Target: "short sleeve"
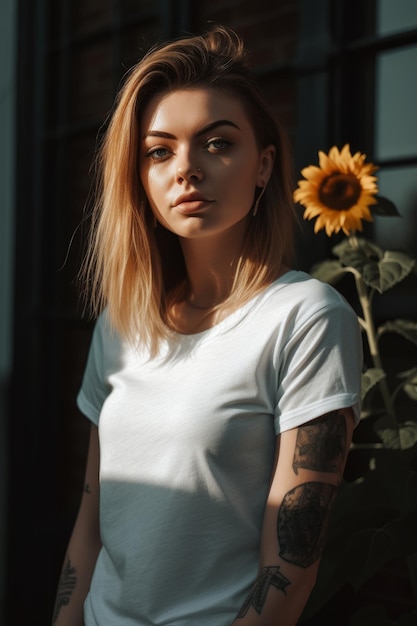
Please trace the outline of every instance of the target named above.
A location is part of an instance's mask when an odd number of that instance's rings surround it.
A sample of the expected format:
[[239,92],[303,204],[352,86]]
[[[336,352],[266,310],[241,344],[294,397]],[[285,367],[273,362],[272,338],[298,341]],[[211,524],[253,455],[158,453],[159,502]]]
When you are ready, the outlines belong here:
[[95,325],[89,351],[86,365],[80,390],[77,397],[77,404],[82,413],[92,421],[96,425],[98,425],[101,409],[111,389],[109,384],[105,376],[105,366],[104,347],[106,327],[105,315],[103,313],[98,319]]
[[357,316],[349,305],[336,291],[327,286],[327,302],[297,323],[280,356],[279,375],[275,415],[275,425],[277,433],[300,425],[328,412],[342,408],[353,407],[356,423],[360,415],[360,396],[362,361],[362,344]]

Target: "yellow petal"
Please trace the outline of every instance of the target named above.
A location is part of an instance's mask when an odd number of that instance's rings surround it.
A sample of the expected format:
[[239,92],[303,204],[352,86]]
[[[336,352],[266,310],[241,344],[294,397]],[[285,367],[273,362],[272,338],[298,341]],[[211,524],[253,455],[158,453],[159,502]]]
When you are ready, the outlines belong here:
[[[318,152],[319,166],[310,165],[301,171],[305,179],[298,182],[298,188],[294,193],[294,199],[302,204],[305,208],[303,217],[310,220],[317,217],[314,227],[315,233],[324,228],[328,236],[341,230],[347,234],[355,230],[362,231],[362,220],[372,221],[373,217],[368,207],[378,202],[375,197],[378,191],[377,177],[372,175],[378,167],[371,163],[365,163],[366,155],[359,152],[351,154],[350,146],[347,142],[342,148],[340,152],[336,145],[331,147],[328,154],[322,151]],[[338,201],[337,195],[329,194],[328,189],[324,193],[324,186],[330,175],[336,175],[340,174],[356,178],[359,196],[351,207],[348,201],[344,204],[348,207],[337,211],[338,206],[343,206],[343,202]],[[345,193],[343,187],[335,188],[334,194],[340,194]],[[332,202],[331,206],[325,202]],[[341,194],[340,201],[344,198]]]
[[319,151],[319,162],[321,170],[323,170],[324,175],[326,175],[334,171],[337,167],[334,161],[328,156],[323,152]]
[[318,167],[313,165],[310,165],[301,170],[301,173],[304,177],[305,178],[310,180],[321,179],[323,178],[323,174],[322,170]]

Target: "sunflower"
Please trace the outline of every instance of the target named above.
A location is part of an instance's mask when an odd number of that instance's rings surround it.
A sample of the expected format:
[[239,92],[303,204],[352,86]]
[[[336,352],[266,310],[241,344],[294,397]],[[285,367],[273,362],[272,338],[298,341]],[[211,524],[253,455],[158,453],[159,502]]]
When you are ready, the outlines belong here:
[[366,155],[358,152],[351,156],[350,147],[347,143],[340,152],[336,146],[330,149],[328,155],[319,150],[319,167],[311,165],[305,168],[301,172],[305,179],[298,182],[298,187],[294,193],[294,200],[306,207],[303,217],[310,220],[317,217],[314,227],[315,234],[323,227],[329,236],[342,230],[348,236],[356,230],[362,231],[362,220],[370,221],[374,220],[368,206],[378,203],[374,195],[379,191],[376,182],[377,178],[371,174],[378,168],[372,163],[365,163]]

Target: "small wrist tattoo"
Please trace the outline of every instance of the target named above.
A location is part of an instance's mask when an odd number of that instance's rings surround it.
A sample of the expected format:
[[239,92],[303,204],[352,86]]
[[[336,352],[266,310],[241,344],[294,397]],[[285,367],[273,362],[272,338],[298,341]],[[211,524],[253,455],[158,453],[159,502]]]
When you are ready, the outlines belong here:
[[62,607],[67,606],[69,603],[77,582],[77,570],[71,563],[69,557],[62,571],[59,583],[53,616],[53,624],[57,620]]

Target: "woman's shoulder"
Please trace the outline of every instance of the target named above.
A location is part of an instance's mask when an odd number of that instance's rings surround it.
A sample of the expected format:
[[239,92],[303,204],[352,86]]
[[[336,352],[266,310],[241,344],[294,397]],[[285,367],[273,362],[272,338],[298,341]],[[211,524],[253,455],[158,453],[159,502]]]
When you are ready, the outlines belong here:
[[111,352],[115,351],[119,352],[123,343],[118,333],[111,322],[107,308],[104,308],[98,316],[94,323],[92,339],[92,344],[95,349],[107,352]]
[[271,286],[279,292],[283,286],[288,294],[300,300],[304,300],[308,297],[313,297],[315,300],[327,302],[338,301],[344,302],[344,298],[336,289],[329,284],[315,278],[305,271],[297,270],[289,270],[275,281]]
[[349,314],[354,314],[353,310],[342,294],[329,284],[315,278],[306,272],[297,270],[289,270],[272,284],[270,292],[272,302],[281,308],[284,304],[288,312],[289,309],[295,313],[311,317],[318,313],[326,311],[337,311],[341,312],[345,311]]

